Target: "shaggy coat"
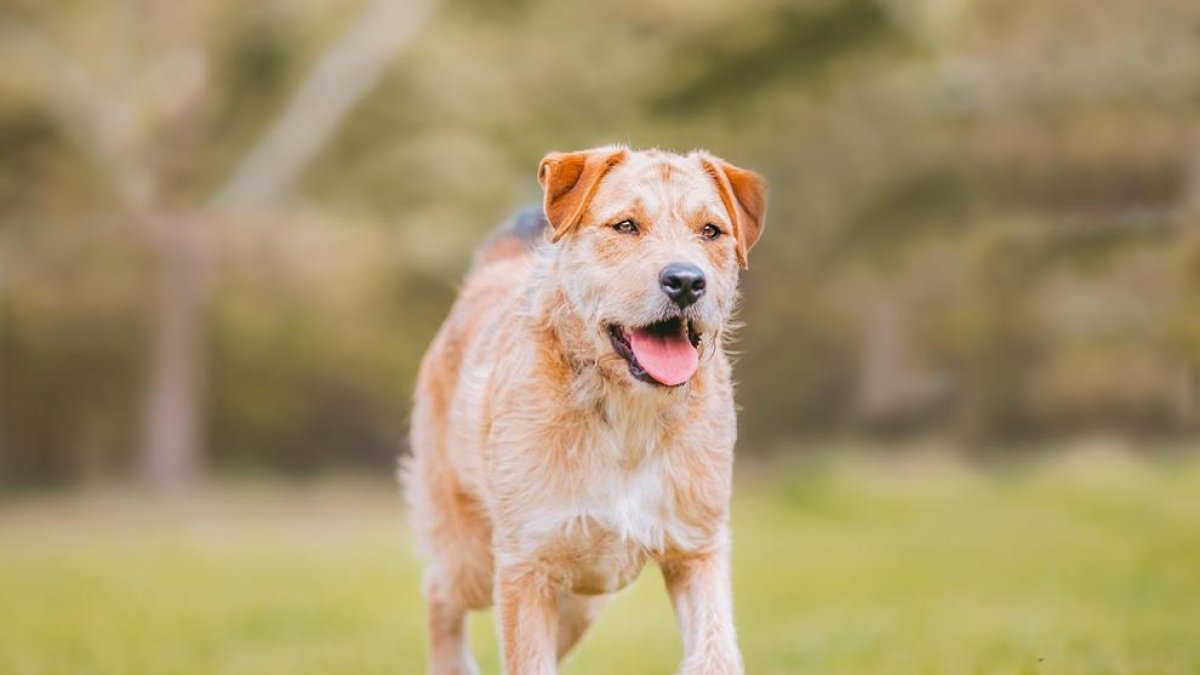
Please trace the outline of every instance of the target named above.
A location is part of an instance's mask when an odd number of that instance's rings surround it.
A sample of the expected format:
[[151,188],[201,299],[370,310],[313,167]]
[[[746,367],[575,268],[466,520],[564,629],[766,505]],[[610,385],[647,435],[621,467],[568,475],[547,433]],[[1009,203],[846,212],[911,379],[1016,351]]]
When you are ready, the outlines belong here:
[[[610,594],[630,584],[649,560],[660,565],[684,640],[683,673],[741,673],[742,667],[734,630],[730,581],[728,515],[736,424],[729,362],[722,345],[736,300],[738,275],[763,228],[766,195],[761,177],[701,151],[682,155],[612,146],[580,152],[548,154],[537,174],[545,192],[543,213],[521,215],[481,249],[453,308],[422,362],[413,415],[411,460],[403,474],[416,532],[430,561],[426,573],[430,674],[476,673],[465,635],[466,612],[495,605],[506,673],[513,675],[549,675],[584,633]],[[665,270],[674,264],[701,276],[685,300]]]

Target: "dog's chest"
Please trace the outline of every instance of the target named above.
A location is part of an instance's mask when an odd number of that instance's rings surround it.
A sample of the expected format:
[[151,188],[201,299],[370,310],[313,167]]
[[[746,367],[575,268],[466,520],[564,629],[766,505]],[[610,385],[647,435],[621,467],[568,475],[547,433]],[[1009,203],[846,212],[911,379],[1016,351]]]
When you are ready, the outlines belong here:
[[613,421],[611,416],[599,418],[575,436],[577,444],[570,452],[579,459],[570,489],[558,491],[544,502],[534,527],[547,543],[562,551],[572,567],[571,573],[580,592],[603,592],[616,590],[632,580],[650,555],[671,548],[689,549],[699,544],[703,533],[681,517],[675,482],[682,477],[673,462],[679,451],[663,433],[660,420],[631,416]]
[[690,536],[678,528],[668,503],[667,487],[662,484],[659,460],[649,460],[630,471],[596,467],[576,493],[546,511],[543,531],[547,543],[560,554],[575,591],[583,593],[607,593],[623,588],[635,578],[649,556],[665,548],[668,543]]

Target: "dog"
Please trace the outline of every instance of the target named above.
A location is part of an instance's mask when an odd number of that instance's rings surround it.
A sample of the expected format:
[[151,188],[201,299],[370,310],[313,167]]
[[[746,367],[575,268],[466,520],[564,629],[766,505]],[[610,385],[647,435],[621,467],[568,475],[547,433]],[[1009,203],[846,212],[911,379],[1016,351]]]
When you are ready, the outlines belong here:
[[736,425],[730,362],[724,350],[742,269],[765,224],[766,192],[763,178],[701,150],[683,154],[609,146],[544,156],[536,174],[545,194],[542,210],[517,216],[477,252],[456,302],[420,365],[411,430],[412,456],[401,473],[416,533],[429,560],[424,583],[428,615],[428,673],[443,675],[479,672],[469,650],[465,622],[467,611],[495,606],[505,672],[511,675],[550,675],[586,631],[610,595],[631,583],[649,560],[660,565],[684,643],[683,673],[742,673],[733,620],[728,519]]

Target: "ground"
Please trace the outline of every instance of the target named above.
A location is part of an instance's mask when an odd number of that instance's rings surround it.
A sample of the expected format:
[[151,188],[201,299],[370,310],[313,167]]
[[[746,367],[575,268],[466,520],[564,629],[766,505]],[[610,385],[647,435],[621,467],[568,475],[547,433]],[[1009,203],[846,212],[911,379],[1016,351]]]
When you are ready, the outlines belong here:
[[[745,471],[740,475],[734,521],[736,614],[748,673],[1191,674],[1200,672],[1200,460],[1146,462],[1105,456],[1058,458],[1001,470],[979,471],[931,458],[893,462],[847,460]],[[423,625],[418,561],[410,552],[399,501],[390,483],[327,479],[311,484],[221,483],[186,501],[164,504],[121,491],[10,497],[0,503],[0,672],[13,675],[94,673],[118,675],[422,673]],[[679,643],[658,571],[651,568],[603,614],[595,632],[563,670],[566,674],[672,673],[679,659]],[[496,646],[489,614],[473,618],[473,642],[485,673],[498,673]]]

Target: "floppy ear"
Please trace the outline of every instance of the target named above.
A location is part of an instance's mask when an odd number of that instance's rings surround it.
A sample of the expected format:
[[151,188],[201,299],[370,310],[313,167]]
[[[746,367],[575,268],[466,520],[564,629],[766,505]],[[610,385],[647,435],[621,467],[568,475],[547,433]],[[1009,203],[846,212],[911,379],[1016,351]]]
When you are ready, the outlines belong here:
[[544,190],[544,210],[546,218],[553,228],[552,242],[556,242],[578,224],[597,189],[600,181],[607,172],[626,158],[628,152],[624,147],[608,146],[579,152],[563,153],[549,153],[541,161],[538,172],[538,180]]
[[763,177],[752,171],[736,167],[717,157],[704,153],[699,153],[701,161],[707,173],[715,180],[722,200],[731,218],[733,224],[738,262],[744,270],[748,265],[747,254],[760,237],[765,224],[766,202],[766,185]]

